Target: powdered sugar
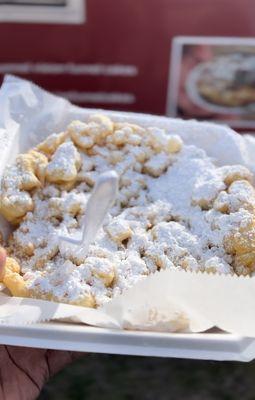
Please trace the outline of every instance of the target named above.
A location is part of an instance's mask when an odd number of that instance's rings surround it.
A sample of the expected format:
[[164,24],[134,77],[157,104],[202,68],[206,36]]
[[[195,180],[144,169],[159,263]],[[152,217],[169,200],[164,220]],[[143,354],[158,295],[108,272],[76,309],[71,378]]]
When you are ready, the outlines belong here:
[[[169,141],[162,128],[157,139],[157,128],[152,128],[146,131],[131,125],[113,128],[113,124],[102,118],[103,123],[108,129],[107,136],[101,128],[96,133],[97,144],[86,152],[77,146],[67,137],[49,161],[47,181],[43,188],[38,188],[32,195],[34,210],[26,214],[10,243],[11,253],[20,261],[26,285],[35,296],[73,303],[93,306],[101,304],[148,275],[160,269],[173,268],[225,273],[234,273],[235,254],[226,250],[226,243],[235,232],[249,228],[254,218],[255,198],[252,187],[248,182],[251,174],[238,166],[218,168],[204,151],[192,145],[183,145],[181,139],[175,136]],[[78,255],[75,250],[59,248],[58,236],[67,234],[80,235],[82,218],[86,210],[86,203],[91,189],[100,173],[113,168],[120,174],[120,188],[117,202],[110,212],[89,251],[87,257]],[[69,187],[63,186],[63,177],[74,175]],[[82,147],[77,135],[74,140]]]
[[80,161],[80,157],[78,152],[76,148],[70,140],[60,145],[56,151],[53,157],[51,162],[47,165],[46,173],[48,178],[51,182],[66,181],[71,181],[76,177],[77,173],[77,164],[79,165]]
[[[182,248],[188,249],[190,254],[196,258],[198,251],[201,265],[205,264],[206,260],[213,255],[225,259],[229,261],[229,255],[226,254],[222,245],[225,237],[233,230],[241,226],[247,226],[252,222],[253,214],[243,209],[242,208],[247,197],[245,190],[242,190],[244,185],[237,181],[235,183],[239,189],[235,193],[232,199],[232,203],[236,204],[235,208],[232,206],[234,213],[228,214],[223,214],[213,209],[207,210],[203,210],[213,206],[213,202],[219,194],[223,193],[231,199],[231,195],[221,191],[226,188],[221,176],[221,170],[216,168],[212,162],[203,151],[191,146],[187,146],[180,154],[173,166],[168,169],[167,173],[157,179],[148,181],[149,198],[154,201],[159,200],[168,202],[171,206],[171,212],[174,218],[179,219],[181,224],[188,227],[190,233],[194,235],[195,240],[190,242],[183,236]],[[179,236],[175,233],[173,237],[173,241]],[[226,269],[219,268],[222,271],[226,271]],[[250,192],[254,189],[250,186]]]

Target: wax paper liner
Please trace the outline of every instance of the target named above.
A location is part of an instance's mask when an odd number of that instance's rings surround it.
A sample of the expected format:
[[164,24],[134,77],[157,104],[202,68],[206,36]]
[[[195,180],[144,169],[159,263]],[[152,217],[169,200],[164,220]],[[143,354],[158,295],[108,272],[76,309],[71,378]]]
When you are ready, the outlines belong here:
[[[225,331],[246,336],[255,337],[255,278],[237,277],[167,270],[155,273],[139,282],[135,286],[97,310],[33,299],[14,298],[3,292],[0,296],[0,324],[26,324],[59,319],[74,323],[78,322],[96,326],[120,329],[134,329],[158,331],[168,331],[201,332],[216,326]],[[86,120],[87,116],[98,110],[92,109],[83,109],[70,104],[67,100],[46,92],[32,83],[12,76],[6,76],[0,91],[0,141],[1,145],[0,170],[1,175],[6,164],[12,162],[17,154],[25,151],[37,144],[53,132],[59,132],[74,119]],[[164,128],[170,134],[179,134],[187,144],[194,144],[203,149],[213,158],[218,165],[243,164],[255,172],[254,156],[255,152],[255,139],[251,136],[240,136],[226,126],[194,121],[186,121],[157,116],[110,111],[103,111],[115,121],[127,121],[146,126],[155,126]],[[0,229],[6,237],[10,230],[9,224],[0,219]]]

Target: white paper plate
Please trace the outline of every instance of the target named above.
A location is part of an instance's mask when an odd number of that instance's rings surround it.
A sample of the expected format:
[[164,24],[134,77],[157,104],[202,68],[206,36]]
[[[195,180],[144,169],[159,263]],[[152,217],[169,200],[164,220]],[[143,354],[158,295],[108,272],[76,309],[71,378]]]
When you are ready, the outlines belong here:
[[234,335],[222,333],[181,334],[123,331],[108,329],[89,327],[82,325],[76,325],[65,323],[56,323],[50,322],[27,326],[0,326],[0,344],[52,349],[88,352],[129,355],[183,358],[213,360],[251,361],[255,356],[255,340]]
[[[126,331],[91,327],[75,324],[50,322],[24,326],[0,325],[0,344],[67,350],[119,354],[202,359],[251,361],[255,356],[255,339],[244,338],[236,335],[222,333],[178,334]],[[135,123],[141,123],[145,126],[156,126],[165,128],[168,132],[181,134],[185,142],[192,144],[199,140],[200,147],[204,149],[210,156],[218,160],[219,165],[238,163],[245,165],[254,170],[254,150],[251,144],[252,140],[245,142],[240,136],[236,135],[227,127],[210,124],[193,121],[189,121],[189,129],[185,129],[187,122],[165,118],[138,114],[114,112],[105,112],[118,120],[128,120]],[[55,129],[60,130],[67,124],[68,120],[77,119],[95,110],[85,110],[72,106],[62,99],[54,97],[29,83],[9,76],[5,83],[4,91],[2,88],[0,98],[2,106],[0,117],[3,124],[9,118],[8,107],[10,97],[17,100],[17,104],[25,109],[15,117],[24,119],[24,114],[28,115],[28,121],[23,130],[31,134],[31,142],[34,138],[38,143],[40,135],[46,135]],[[36,108],[40,108],[42,114],[47,123],[40,128],[42,119],[38,117],[32,124],[32,115],[36,115]],[[19,141],[22,152],[28,143]],[[33,100],[37,92],[41,107]],[[8,127],[8,131],[15,133],[15,124]],[[12,150],[12,157],[18,149],[14,149],[10,140],[9,146]],[[217,145],[219,136],[223,144],[222,149]],[[0,140],[3,136],[0,129]],[[224,151],[227,144],[228,152]],[[70,112],[66,113],[69,106]]]

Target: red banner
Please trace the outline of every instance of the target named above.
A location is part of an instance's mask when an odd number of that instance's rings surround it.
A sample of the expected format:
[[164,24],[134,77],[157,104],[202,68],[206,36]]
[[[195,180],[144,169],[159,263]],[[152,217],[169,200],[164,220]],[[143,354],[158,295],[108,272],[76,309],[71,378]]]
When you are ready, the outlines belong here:
[[72,101],[85,106],[137,111],[161,114],[165,114],[169,76],[171,42],[173,37],[180,35],[225,36],[238,36],[251,37],[255,35],[254,15],[255,7],[254,0],[103,0],[85,0],[85,19],[84,23],[49,23],[0,23],[0,74],[11,73],[32,80],[46,89],[67,96]]

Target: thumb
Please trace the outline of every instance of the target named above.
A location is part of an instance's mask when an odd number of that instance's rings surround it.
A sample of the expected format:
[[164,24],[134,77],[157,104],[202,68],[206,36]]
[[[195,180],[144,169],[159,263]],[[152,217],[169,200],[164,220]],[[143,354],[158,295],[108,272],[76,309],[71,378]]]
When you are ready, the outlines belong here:
[[2,279],[4,272],[4,268],[6,261],[6,252],[4,248],[0,246],[0,280]]

